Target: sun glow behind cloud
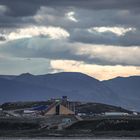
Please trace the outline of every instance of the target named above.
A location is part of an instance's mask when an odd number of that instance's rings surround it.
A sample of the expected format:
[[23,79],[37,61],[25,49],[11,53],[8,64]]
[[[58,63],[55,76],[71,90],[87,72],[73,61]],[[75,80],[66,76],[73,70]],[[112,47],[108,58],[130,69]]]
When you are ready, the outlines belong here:
[[70,72],[68,71],[75,72],[84,72],[84,73],[96,78],[100,80],[105,80],[114,78],[120,76],[124,77],[136,75],[140,75],[140,67],[128,66],[123,66],[119,65],[113,66],[108,66],[110,65],[105,66],[89,64],[85,64],[84,62],[73,61],[67,60],[53,60],[52,62],[51,60],[51,65],[53,69],[57,69],[59,73],[59,71],[61,71]]
[[37,36],[48,36],[53,39],[63,39],[69,37],[69,33],[65,30],[59,27],[50,27],[52,26],[48,27],[42,26],[36,27],[38,26],[33,26],[31,27],[21,28],[16,30],[16,31],[11,32],[8,34],[7,35],[7,40],[14,40],[24,38],[29,38]]
[[92,33],[93,32],[95,31],[103,33],[101,32],[112,32],[118,35],[119,36],[121,36],[130,31],[134,31],[137,29],[133,28],[129,28],[117,27],[94,27],[87,30]]

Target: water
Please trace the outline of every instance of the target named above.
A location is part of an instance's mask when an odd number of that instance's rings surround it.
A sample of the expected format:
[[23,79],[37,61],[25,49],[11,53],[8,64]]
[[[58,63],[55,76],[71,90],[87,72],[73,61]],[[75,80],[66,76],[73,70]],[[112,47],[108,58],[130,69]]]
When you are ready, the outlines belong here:
[[46,137],[48,138],[0,138],[0,140],[140,140],[140,138],[128,138],[130,137],[124,138],[52,138]]

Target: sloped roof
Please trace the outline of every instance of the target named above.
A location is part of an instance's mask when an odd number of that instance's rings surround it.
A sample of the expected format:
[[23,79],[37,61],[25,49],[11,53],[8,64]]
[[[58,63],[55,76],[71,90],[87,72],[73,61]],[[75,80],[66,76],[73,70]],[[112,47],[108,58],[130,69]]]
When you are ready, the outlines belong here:
[[39,105],[41,106],[36,106],[31,109],[31,110],[40,111],[47,110],[49,106],[47,105]]

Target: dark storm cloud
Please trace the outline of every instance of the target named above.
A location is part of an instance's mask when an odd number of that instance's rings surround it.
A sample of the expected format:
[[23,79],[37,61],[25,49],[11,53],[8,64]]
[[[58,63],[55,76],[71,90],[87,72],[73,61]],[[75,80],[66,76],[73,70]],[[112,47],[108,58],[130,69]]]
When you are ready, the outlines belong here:
[[140,4],[139,0],[120,0],[122,1],[114,0],[58,0],[60,1],[56,0],[49,0],[48,3],[51,6],[57,5],[58,6],[68,6],[84,8],[89,9],[89,8],[92,9],[135,9],[139,8]]
[[4,5],[8,7],[9,9],[6,13],[6,15],[13,16],[27,16],[34,15],[41,5],[43,5],[42,1],[43,2],[42,0],[37,1],[39,0],[1,0],[0,3],[2,5]]
[[0,27],[8,28],[12,27],[10,28],[19,27],[19,25],[23,24],[25,23],[21,21],[23,20],[19,17],[15,17],[14,18],[12,17],[11,17],[7,16],[9,17],[5,16],[0,16]]
[[[40,8],[41,6],[45,6],[50,7],[57,9],[57,7],[59,11],[56,12],[58,13],[51,13],[55,15],[61,13],[60,9],[66,9],[69,7],[73,7],[76,9],[85,9],[89,10],[90,7],[90,10],[110,10],[128,10],[133,11],[133,14],[131,15],[135,15],[139,14],[140,1],[138,0],[120,0],[122,1],[114,0],[73,0],[0,0],[0,5],[4,5],[9,9],[5,13],[6,18],[10,20],[8,21],[12,21],[13,20],[8,17],[21,17],[19,18],[31,16],[35,15]],[[93,13],[89,13],[86,11],[82,11],[85,13],[81,13],[81,17],[83,15],[83,18],[85,18],[91,17],[91,20],[93,16],[88,14],[92,14],[95,15],[94,13],[95,11]],[[102,16],[99,12],[99,18],[104,16],[104,17],[106,16],[104,12],[104,11],[102,12]],[[120,18],[120,21],[119,21],[116,16],[116,21],[114,22],[119,22],[124,21],[123,18]],[[109,14],[107,18],[109,18],[110,13],[110,11],[106,14]],[[4,19],[5,22],[5,18],[1,18],[1,23]],[[125,16],[125,21],[127,21],[126,17],[128,16],[126,14]],[[108,20],[103,21],[103,18],[102,21],[104,23]],[[90,24],[92,23],[87,23],[87,25]],[[85,17],[84,16],[85,14],[87,16]],[[17,22],[17,19],[13,19],[16,20]],[[80,12],[82,12],[81,10]],[[129,16],[131,16],[130,14]],[[27,20],[29,20],[28,18]],[[113,20],[115,20],[114,18]],[[129,20],[128,22],[130,22]],[[22,23],[22,20],[21,21]],[[100,23],[101,25],[101,22]]]
[[140,34],[140,30],[136,30],[135,32],[131,32],[131,31],[126,33],[125,35],[119,38],[119,43],[120,41],[121,45],[130,46],[140,46],[140,38],[139,40]]
[[13,16],[27,16],[34,15],[36,12],[40,7],[41,6],[48,6],[53,7],[55,8],[59,6],[60,7],[76,7],[81,8],[81,7],[86,9],[90,8],[91,9],[98,9],[96,10],[105,9],[132,9],[138,11],[139,11],[140,3],[140,1],[138,0],[120,0],[122,1],[116,0],[1,0],[0,3],[2,5],[6,5],[10,10],[10,11],[6,13]]
[[[70,32],[70,40],[74,42],[79,42],[96,44],[117,45],[132,46],[136,45],[140,46],[140,42],[138,37],[140,34],[139,29],[140,31],[140,9],[139,11],[140,4],[140,0],[0,0],[0,5],[3,5],[8,9],[2,13],[4,14],[0,14],[0,27],[4,29],[13,28],[13,32],[17,28],[22,28],[34,25],[37,26],[56,26],[61,27],[65,29]],[[97,32],[93,34],[88,32],[87,29],[94,27],[103,27],[101,26],[112,27],[121,27],[130,28],[128,27],[136,28],[136,32],[129,32],[122,36],[118,36],[114,33],[110,32],[99,33]],[[66,17],[66,13],[71,11],[75,11],[75,15],[74,15],[78,22],[74,22],[70,20]],[[76,30],[79,29],[79,31]]]
[[74,31],[71,33],[70,40],[73,42],[80,42],[94,44],[99,44],[114,45],[118,45],[119,42],[118,37],[117,35],[111,32],[107,32],[101,33],[95,31],[92,33],[88,32],[90,31],[84,30],[77,30],[79,31]]
[[127,47],[132,46],[140,46],[140,40],[139,38],[140,34],[140,30],[133,31],[129,31],[123,35],[120,35],[120,36],[112,32],[98,32],[96,31],[92,32],[92,33],[86,30],[76,30],[78,31],[73,30],[75,31],[71,32],[70,40],[73,42],[80,42],[94,44],[110,45],[121,46]]
[[[34,25],[41,25],[48,26],[50,25],[63,27],[67,29],[76,28],[88,28],[94,26],[133,26],[139,28],[140,26],[140,21],[139,23],[140,15],[139,8],[137,7],[140,7],[140,1],[138,0],[126,0],[120,1],[114,0],[100,1],[102,0],[97,1],[89,0],[79,0],[75,1],[71,0],[39,0],[11,0],[13,1],[5,0],[0,0],[0,4],[7,6],[8,10],[3,14],[5,15],[0,15],[0,27],[13,27],[15,24],[15,27],[21,26]],[[75,15],[78,20],[78,23],[75,23],[69,20],[65,19],[65,15],[67,11],[72,11],[74,10],[75,11]],[[39,13],[37,12],[40,11],[40,16],[45,20],[39,22],[35,21],[34,17],[32,17]],[[50,20],[50,16],[51,17],[53,17],[53,20]],[[40,7],[44,6],[44,9]],[[89,9],[88,6],[92,8]],[[46,6],[46,10],[44,10],[45,8]],[[48,16],[49,18],[45,18]]]
[[0,35],[0,41],[6,41],[6,38],[5,37]]

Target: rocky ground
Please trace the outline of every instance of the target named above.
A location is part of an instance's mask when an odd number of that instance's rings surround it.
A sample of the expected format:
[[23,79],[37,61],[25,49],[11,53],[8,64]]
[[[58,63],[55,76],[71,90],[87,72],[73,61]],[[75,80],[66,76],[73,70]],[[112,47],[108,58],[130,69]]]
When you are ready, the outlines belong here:
[[92,120],[87,120],[79,121],[68,127],[64,129],[60,130],[59,130],[57,126],[48,129],[47,127],[41,128],[41,124],[45,121],[40,118],[36,119],[29,118],[19,119],[14,118],[4,119],[0,119],[0,137],[140,137],[140,119],[139,117],[135,117],[129,116],[131,117],[111,118],[103,118],[99,117]]

